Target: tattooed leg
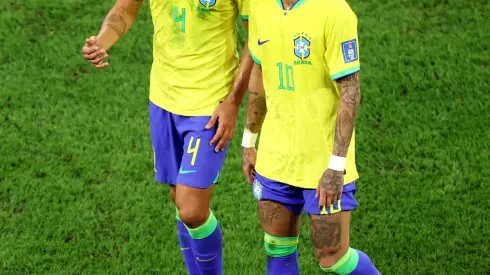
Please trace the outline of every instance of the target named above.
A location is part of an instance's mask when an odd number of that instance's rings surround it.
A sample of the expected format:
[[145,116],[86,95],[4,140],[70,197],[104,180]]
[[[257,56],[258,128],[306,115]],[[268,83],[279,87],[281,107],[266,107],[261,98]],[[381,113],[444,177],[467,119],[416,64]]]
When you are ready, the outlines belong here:
[[264,240],[265,244],[265,249],[267,253],[267,275],[299,275],[299,269],[297,251],[297,247],[300,222],[300,216],[293,213],[281,204],[273,201],[264,200],[258,202],[258,208],[261,225],[265,232]]
[[316,256],[323,271],[340,275],[381,275],[376,268],[369,257],[363,252],[349,247],[349,237],[350,215],[350,211],[346,211],[328,215],[311,215],[310,226],[312,242],[314,246]]
[[350,211],[346,211],[328,215],[310,215],[310,226],[311,238],[314,248],[316,257],[319,261],[321,267],[332,267],[347,251],[349,247],[349,237],[350,215]]
[[273,201],[263,200],[258,202],[258,212],[262,228],[269,234],[281,237],[293,237],[299,235],[300,216],[293,213],[285,207],[280,203]]

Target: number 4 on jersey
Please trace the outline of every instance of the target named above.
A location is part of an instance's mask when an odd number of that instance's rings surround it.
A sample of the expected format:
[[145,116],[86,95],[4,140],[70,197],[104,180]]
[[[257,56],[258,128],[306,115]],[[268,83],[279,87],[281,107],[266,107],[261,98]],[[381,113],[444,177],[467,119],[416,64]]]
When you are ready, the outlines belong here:
[[182,33],[185,33],[185,16],[186,12],[185,8],[182,8],[181,14],[179,16],[179,9],[176,5],[174,8],[173,18],[174,16],[174,22],[179,23],[177,22],[182,22],[181,25],[181,29]]

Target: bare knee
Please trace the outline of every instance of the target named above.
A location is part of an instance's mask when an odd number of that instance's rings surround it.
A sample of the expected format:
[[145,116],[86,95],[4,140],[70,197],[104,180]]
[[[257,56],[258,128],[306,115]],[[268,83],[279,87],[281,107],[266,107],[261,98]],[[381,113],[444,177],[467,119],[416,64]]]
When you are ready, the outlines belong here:
[[200,189],[186,186],[181,184],[177,184],[175,202],[178,209],[180,220],[190,228],[196,228],[205,223],[209,216],[209,205],[212,193],[212,186],[206,189]]
[[209,209],[207,208],[203,209],[194,204],[190,203],[191,204],[182,205],[178,210],[179,216],[182,222],[191,228],[196,228],[205,223],[208,218],[209,214]]

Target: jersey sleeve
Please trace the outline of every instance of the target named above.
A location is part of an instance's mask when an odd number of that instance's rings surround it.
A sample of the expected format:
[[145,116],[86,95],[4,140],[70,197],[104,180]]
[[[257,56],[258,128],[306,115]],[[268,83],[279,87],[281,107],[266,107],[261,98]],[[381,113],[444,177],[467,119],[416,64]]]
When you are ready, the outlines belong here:
[[236,0],[236,1],[238,8],[239,13],[242,20],[247,20],[249,19],[250,5],[250,0]]
[[261,65],[259,49],[258,44],[259,39],[258,36],[257,21],[256,14],[255,10],[257,9],[256,6],[252,6],[253,4],[252,5],[253,0],[252,1],[248,0],[245,1],[249,2],[250,8],[249,6],[250,14],[248,22],[249,20],[248,47],[250,55],[256,64]]
[[345,1],[338,1],[331,13],[327,18],[325,25],[325,40],[326,46],[325,59],[330,72],[331,79],[335,80],[354,73],[360,70],[359,51],[359,46],[357,28],[357,17]]

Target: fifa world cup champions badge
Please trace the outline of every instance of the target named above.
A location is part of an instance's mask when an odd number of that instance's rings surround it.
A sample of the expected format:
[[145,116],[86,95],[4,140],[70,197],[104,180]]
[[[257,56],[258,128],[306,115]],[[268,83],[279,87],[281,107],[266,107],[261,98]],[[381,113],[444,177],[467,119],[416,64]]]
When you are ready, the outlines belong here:
[[342,52],[344,60],[344,63],[350,63],[358,60],[357,45],[357,40],[355,39],[353,39],[342,43],[341,48],[342,46]]
[[311,61],[307,58],[310,56],[310,49],[312,44],[311,39],[312,38],[308,36],[308,34],[302,32],[295,35],[293,40],[294,44],[294,55],[301,60],[296,60],[294,61],[294,65],[312,65]]

